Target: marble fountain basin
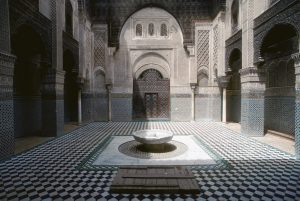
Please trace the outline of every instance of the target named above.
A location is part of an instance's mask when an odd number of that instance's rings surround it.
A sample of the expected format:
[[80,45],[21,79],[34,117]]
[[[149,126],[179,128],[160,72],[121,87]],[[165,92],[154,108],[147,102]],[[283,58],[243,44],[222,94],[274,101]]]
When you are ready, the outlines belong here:
[[172,140],[173,136],[173,134],[171,131],[165,130],[154,129],[152,130],[140,130],[133,133],[133,136],[135,140],[143,144],[148,145],[161,145],[166,143]]

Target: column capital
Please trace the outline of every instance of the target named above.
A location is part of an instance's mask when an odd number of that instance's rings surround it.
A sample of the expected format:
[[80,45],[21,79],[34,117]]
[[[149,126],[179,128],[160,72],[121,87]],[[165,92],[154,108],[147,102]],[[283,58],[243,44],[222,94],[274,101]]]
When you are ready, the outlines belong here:
[[195,46],[193,45],[187,45],[186,47],[186,51],[187,51],[190,57],[194,57],[195,55]]
[[76,80],[76,83],[79,90],[82,90],[84,86],[84,82],[85,84],[84,80],[85,81],[83,77],[78,76]]
[[108,47],[108,55],[110,56],[114,56],[115,53],[117,49],[116,47]]
[[292,59],[294,60],[295,71],[295,75],[298,76],[300,76],[300,53],[297,53],[292,55]]
[[227,76],[221,76],[217,78],[218,82],[220,87],[225,88],[227,88],[227,86],[230,80],[231,76],[229,75],[225,75]]
[[300,53],[296,53],[292,55],[292,60],[293,58],[295,62],[300,62]]

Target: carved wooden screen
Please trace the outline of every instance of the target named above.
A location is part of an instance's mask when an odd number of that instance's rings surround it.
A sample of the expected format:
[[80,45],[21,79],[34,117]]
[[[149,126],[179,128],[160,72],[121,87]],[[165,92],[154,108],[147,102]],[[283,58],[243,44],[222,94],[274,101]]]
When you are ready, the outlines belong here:
[[150,69],[143,72],[137,80],[134,80],[134,84],[133,91],[134,89],[133,102],[133,115],[135,119],[164,119],[168,120],[170,117],[170,79],[164,79],[158,71],[153,69]]

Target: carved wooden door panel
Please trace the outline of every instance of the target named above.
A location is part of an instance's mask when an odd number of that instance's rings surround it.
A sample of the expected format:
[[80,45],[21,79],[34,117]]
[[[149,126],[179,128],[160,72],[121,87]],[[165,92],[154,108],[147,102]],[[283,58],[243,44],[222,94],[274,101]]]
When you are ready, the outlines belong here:
[[141,76],[136,80],[134,80],[134,84],[133,107],[133,117],[136,119],[161,119],[168,120],[170,116],[170,80],[163,78],[161,74],[156,70],[150,69],[143,72]]
[[145,104],[146,112],[146,116],[147,120],[149,118],[157,118],[159,115],[159,111],[158,106],[159,108],[158,99],[158,94],[156,93],[146,93],[145,96]]

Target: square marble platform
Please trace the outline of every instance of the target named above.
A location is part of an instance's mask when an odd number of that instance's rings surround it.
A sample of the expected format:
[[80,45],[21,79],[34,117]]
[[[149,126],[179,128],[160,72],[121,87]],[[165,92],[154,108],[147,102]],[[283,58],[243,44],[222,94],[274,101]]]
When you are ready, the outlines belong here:
[[98,166],[106,165],[107,166],[111,166],[144,165],[215,165],[216,163],[213,158],[200,147],[199,144],[200,143],[194,136],[190,135],[191,136],[174,136],[173,140],[186,144],[188,148],[186,152],[178,156],[172,158],[160,159],[142,159],[131,157],[119,152],[118,147],[122,144],[126,142],[134,140],[133,136],[113,136],[112,139],[104,150],[101,152],[93,163],[93,165]]

